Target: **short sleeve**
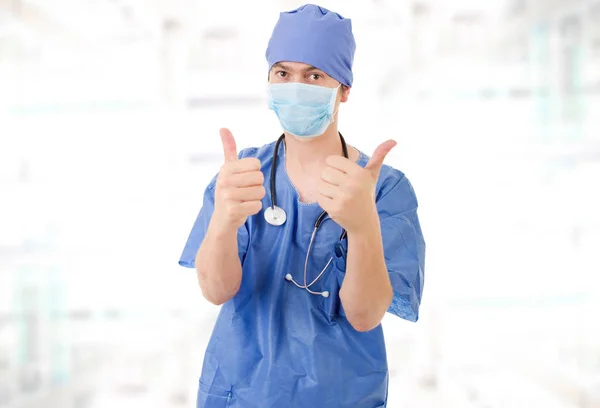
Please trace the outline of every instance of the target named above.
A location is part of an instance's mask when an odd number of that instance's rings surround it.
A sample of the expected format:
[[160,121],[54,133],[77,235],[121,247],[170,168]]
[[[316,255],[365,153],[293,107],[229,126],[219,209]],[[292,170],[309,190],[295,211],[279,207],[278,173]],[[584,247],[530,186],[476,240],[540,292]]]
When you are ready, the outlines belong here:
[[[206,234],[208,226],[214,210],[215,204],[215,189],[217,177],[215,176],[206,188],[203,199],[203,203],[191,230],[180,257],[179,264],[184,267],[191,268],[195,268],[195,258],[198,250]],[[239,227],[237,236],[238,240],[238,252],[240,259],[243,265],[249,241],[247,223]],[[243,155],[240,152],[240,157]]]
[[392,186],[381,190],[386,190],[378,200],[377,204],[380,220],[385,259],[394,293],[393,302],[387,311],[401,318],[414,322],[418,321],[419,311],[423,291],[425,259],[425,243],[417,213],[418,203],[412,186],[407,178],[402,174],[394,181]]

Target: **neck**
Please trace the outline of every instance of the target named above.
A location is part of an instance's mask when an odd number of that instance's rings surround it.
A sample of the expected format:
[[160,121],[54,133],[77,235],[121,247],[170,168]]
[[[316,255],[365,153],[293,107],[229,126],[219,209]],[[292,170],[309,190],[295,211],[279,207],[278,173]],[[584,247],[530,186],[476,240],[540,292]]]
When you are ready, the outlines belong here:
[[343,155],[342,144],[338,133],[337,126],[331,125],[323,135],[314,138],[303,140],[286,134],[285,142],[286,150],[286,162],[295,166],[300,166],[301,168],[319,166],[324,163],[327,157],[333,155]]

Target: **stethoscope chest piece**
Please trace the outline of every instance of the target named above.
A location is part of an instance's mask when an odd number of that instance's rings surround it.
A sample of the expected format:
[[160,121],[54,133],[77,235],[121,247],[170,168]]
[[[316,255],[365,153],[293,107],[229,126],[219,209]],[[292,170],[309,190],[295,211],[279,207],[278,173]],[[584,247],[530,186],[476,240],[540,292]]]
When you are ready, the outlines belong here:
[[266,221],[271,225],[280,226],[284,224],[286,220],[286,215],[285,211],[281,208],[277,206],[269,206],[264,212],[264,216]]

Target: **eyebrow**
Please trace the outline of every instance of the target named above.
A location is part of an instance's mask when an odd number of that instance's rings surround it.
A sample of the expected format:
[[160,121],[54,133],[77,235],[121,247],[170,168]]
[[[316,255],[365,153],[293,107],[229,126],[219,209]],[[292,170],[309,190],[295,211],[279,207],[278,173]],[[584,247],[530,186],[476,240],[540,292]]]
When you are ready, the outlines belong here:
[[[292,71],[292,69],[288,66],[282,63],[276,63],[275,65],[274,63],[273,69],[278,68],[282,69],[286,71]],[[316,70],[324,73],[323,71],[313,66],[309,66],[303,69],[304,72],[308,72]]]

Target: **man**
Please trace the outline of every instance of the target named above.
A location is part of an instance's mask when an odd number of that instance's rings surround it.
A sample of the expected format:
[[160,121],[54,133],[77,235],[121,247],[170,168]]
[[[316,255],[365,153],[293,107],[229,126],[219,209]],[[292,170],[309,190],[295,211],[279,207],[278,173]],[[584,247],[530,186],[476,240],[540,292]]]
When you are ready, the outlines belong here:
[[307,5],[280,15],[266,52],[269,69],[269,107],[276,112],[285,133],[277,142],[237,153],[234,138],[226,128],[220,131],[226,161],[205,191],[204,202],[180,259],[181,266],[195,267],[203,296],[215,305],[223,305],[205,355],[197,401],[197,407],[275,408],[294,407],[363,408],[386,407],[388,378],[385,344],[380,323],[386,311],[411,321],[417,321],[423,286],[425,246],[417,215],[417,201],[409,180],[399,171],[381,163],[396,143],[388,140],[379,146],[370,158],[346,143],[337,128],[338,106],[349,99],[355,46],[350,20],[319,6]]

